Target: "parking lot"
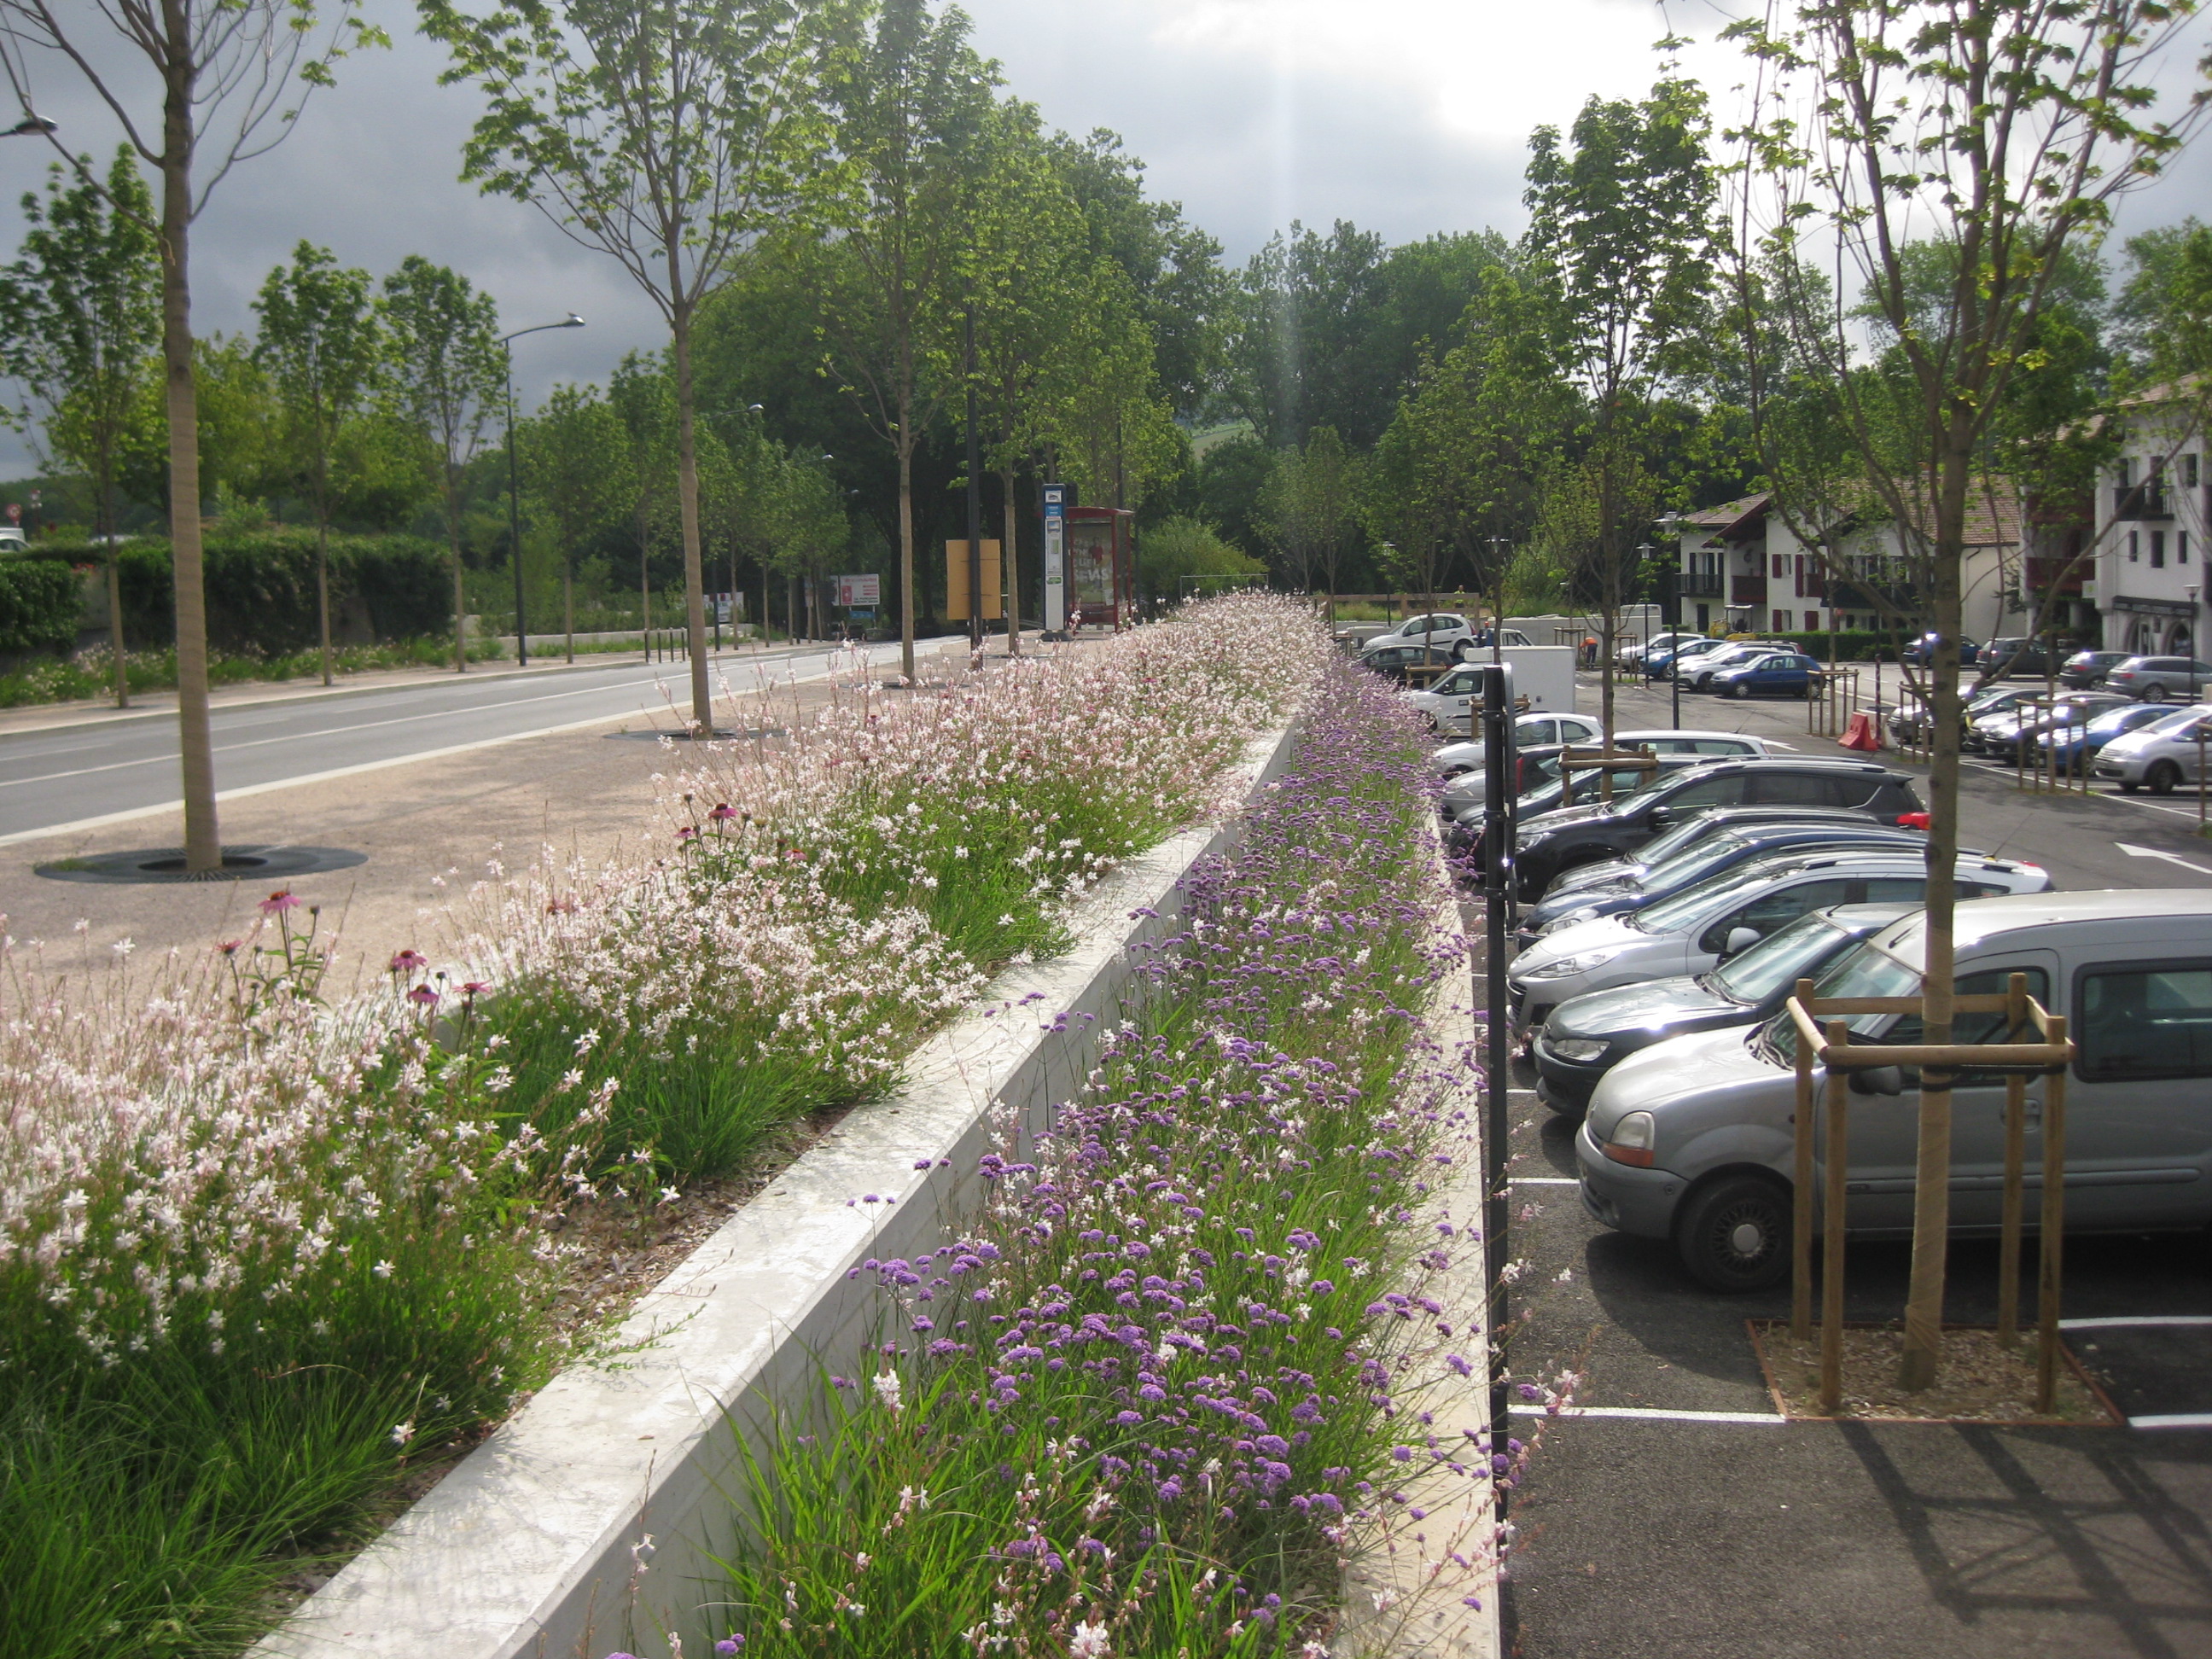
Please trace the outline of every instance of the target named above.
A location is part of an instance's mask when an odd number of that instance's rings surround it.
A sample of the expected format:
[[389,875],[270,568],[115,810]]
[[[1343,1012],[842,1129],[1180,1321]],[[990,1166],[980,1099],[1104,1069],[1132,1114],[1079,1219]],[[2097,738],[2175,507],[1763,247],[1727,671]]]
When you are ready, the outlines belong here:
[[[1509,1651],[1544,1659],[1648,1655],[2212,1655],[2212,1239],[2079,1237],[2069,1244],[2064,1311],[2069,1343],[2130,1425],[2124,1429],[1784,1423],[1761,1380],[1744,1322],[1788,1314],[1788,1291],[1721,1297],[1690,1280],[1665,1246],[1609,1232],[1583,1213],[1574,1181],[1572,1123],[1542,1105],[1524,1068],[1513,1093],[1514,1258],[1528,1264],[1516,1291],[1516,1376],[1583,1376],[1571,1417],[1552,1421],[1514,1513],[1518,1534],[1507,1607]],[[1974,768],[1965,784],[1963,841],[2046,866],[2058,888],[2212,887],[2212,843],[2197,838],[2194,797],[2039,797],[2016,793],[2008,773]],[[1856,1243],[1849,1255],[1849,1318],[1883,1322],[1902,1312],[1909,1251],[1904,1243]],[[1803,706],[1684,696],[1683,726],[1753,732],[1830,754],[1834,744],[1806,734]],[[1973,1242],[1953,1249],[1948,1318],[1960,1324],[1995,1321],[1996,1246]],[[1638,687],[1620,695],[1618,725],[1626,730],[1669,726],[1667,696]],[[1584,713],[1598,705],[1592,681],[1579,693]]]

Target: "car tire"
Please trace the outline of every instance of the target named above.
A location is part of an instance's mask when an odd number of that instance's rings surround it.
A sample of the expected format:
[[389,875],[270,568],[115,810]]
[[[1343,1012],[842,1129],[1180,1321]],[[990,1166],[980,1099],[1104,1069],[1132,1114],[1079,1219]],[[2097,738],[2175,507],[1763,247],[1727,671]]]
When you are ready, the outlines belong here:
[[1738,683],[1729,688],[1729,696],[1739,700],[1748,700],[1752,694],[1750,686],[1747,684]]
[[2138,793],[2141,787],[2138,783],[2124,781],[2120,781],[2118,787],[2122,794],[2133,794]]
[[2137,693],[2138,700],[2144,702],[2162,703],[2166,701],[2166,690],[2162,685],[2154,683],[2144,685]]
[[1471,640],[1464,639],[1456,643],[1453,648],[1454,660],[1463,664],[1474,659],[1476,648]]
[[2146,781],[2152,793],[2161,796],[2172,795],[2183,781],[2180,768],[2172,761],[2160,761],[2153,764],[2147,774]]
[[1709,1289],[1729,1295],[1770,1289],[1788,1275],[1791,1266],[1791,1201],[1789,1191],[1772,1177],[1746,1173],[1724,1175],[1692,1192],[1681,1208],[1674,1233],[1678,1255],[1690,1273]]

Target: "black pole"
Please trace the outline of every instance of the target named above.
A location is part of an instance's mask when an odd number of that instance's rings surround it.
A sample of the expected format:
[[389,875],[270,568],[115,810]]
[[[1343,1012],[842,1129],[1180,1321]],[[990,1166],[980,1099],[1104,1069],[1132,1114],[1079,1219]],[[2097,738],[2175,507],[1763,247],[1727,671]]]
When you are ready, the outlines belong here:
[[510,477],[510,550],[513,566],[519,667],[527,666],[526,627],[519,516],[519,470],[516,450],[514,403],[512,385],[511,350],[506,354],[507,442]]
[[[1485,1192],[1484,1242],[1490,1282],[1491,1366],[1490,1426],[1492,1458],[1504,1456],[1510,1433],[1508,1338],[1510,1327],[1510,1290],[1503,1272],[1510,1260],[1508,1148],[1510,1130],[1510,1036],[1504,971],[1510,895],[1512,884],[1510,808],[1514,756],[1512,672],[1510,665],[1493,664],[1482,668],[1486,780],[1484,871],[1485,908],[1486,1109],[1484,1123]],[[1508,1507],[1507,1487],[1500,1481],[1494,1487],[1498,1521],[1504,1522]]]
[[983,625],[982,568],[981,550],[982,516],[977,406],[975,377],[975,357],[974,312],[971,305],[966,314],[965,362],[967,383],[965,417],[966,429],[966,525],[969,630],[971,652],[979,652],[982,649]]

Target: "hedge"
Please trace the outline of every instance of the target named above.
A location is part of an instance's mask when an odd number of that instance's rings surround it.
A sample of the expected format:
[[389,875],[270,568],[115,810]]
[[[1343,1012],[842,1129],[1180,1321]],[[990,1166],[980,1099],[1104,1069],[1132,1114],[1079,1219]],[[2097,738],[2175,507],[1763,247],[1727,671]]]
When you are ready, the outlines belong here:
[[42,560],[21,559],[0,562],[0,652],[11,653],[67,653],[74,647],[76,636],[80,586],[77,573],[67,564]]
[[[276,657],[307,648],[319,640],[313,531],[290,529],[208,538],[204,550],[209,640],[216,652]],[[376,640],[394,642],[445,632],[453,625],[450,555],[428,538],[394,536],[333,536],[331,544],[331,602],[334,623],[351,600],[360,601]],[[170,547],[165,541],[149,539],[128,543],[118,551],[125,638],[132,648],[156,648],[173,643],[173,588]],[[75,641],[78,604],[76,578],[67,567],[100,563],[105,556],[97,546],[45,545],[1,565],[0,569],[66,572],[65,623],[52,623],[40,646],[11,648],[68,651]],[[0,625],[0,650],[12,638]],[[4,623],[6,599],[0,598],[0,623]]]

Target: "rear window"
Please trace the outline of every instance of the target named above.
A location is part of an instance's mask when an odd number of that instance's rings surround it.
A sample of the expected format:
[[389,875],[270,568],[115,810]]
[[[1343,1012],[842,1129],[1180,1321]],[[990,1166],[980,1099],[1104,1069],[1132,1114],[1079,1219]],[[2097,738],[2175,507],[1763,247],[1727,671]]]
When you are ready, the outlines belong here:
[[2212,1077],[2212,963],[2188,963],[2158,967],[2126,966],[2085,969],[2079,981],[2079,1017],[2073,1029],[2080,1046],[2076,1070],[2086,1081],[2115,1081]]

